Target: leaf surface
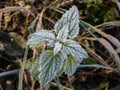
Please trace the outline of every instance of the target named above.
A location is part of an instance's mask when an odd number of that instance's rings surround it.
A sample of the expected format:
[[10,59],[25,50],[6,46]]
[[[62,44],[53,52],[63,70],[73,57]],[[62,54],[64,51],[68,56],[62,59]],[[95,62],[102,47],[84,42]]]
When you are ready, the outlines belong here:
[[87,57],[88,56],[86,51],[79,45],[80,44],[72,40],[68,40],[64,43],[66,44],[63,44],[62,52],[67,53],[65,54],[72,55],[74,58],[75,56],[76,61],[79,63],[81,63],[83,59]]
[[59,42],[56,42],[55,44],[54,51],[54,55],[55,55],[61,50],[62,46],[63,45]]
[[58,33],[64,26],[68,24],[68,28],[69,32],[68,38],[74,39],[72,38],[74,38],[78,35],[79,31],[79,17],[78,10],[76,6],[72,6],[74,7],[70,8],[70,10],[66,11],[66,12],[62,17],[60,20],[58,20],[57,24],[56,22],[54,29],[55,27],[55,31],[58,35]]
[[54,35],[51,31],[45,30],[41,30],[41,31],[31,34],[29,39],[28,39],[27,43],[30,47],[35,48],[39,47],[40,44],[44,42],[50,42],[51,40],[55,40],[55,36]]
[[55,55],[52,53],[54,52],[49,50],[44,52],[40,55],[39,61],[40,60],[39,64],[40,68],[39,66],[39,72],[40,72],[38,77],[39,79],[39,80],[41,87],[45,87],[51,80],[55,78],[56,74],[59,72],[62,67],[64,63],[63,62],[65,61],[66,57],[66,55],[62,53],[59,53]]
[[65,64],[64,70],[65,74],[69,75],[73,75],[75,72],[78,66],[78,64],[73,56],[69,56],[66,61]]
[[68,24],[64,26],[63,27],[59,32],[57,36],[57,39],[60,41],[65,42],[67,40],[68,34]]
[[30,72],[35,78],[38,78],[39,73],[38,68],[39,70],[39,60],[37,58],[34,62],[30,62],[34,64],[31,65]]

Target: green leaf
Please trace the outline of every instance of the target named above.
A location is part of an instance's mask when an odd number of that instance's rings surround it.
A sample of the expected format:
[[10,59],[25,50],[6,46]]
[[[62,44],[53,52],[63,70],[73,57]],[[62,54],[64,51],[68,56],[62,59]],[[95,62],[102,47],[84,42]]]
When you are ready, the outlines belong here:
[[39,72],[40,72],[38,77],[39,79],[39,80],[41,87],[45,87],[54,77],[55,79],[56,74],[60,71],[63,65],[65,60],[67,57],[64,53],[59,53],[55,55],[54,56],[53,51],[48,50],[44,52],[40,55],[39,61],[40,59],[39,66]]
[[113,21],[120,17],[119,14],[119,12],[114,8],[110,8],[112,9],[108,10],[104,16],[104,20],[105,22],[109,21]]
[[96,4],[101,4],[103,1],[104,0],[96,0]]
[[68,34],[68,24],[64,26],[63,27],[59,32],[57,36],[57,39],[60,41],[65,42],[67,40]]
[[77,63],[74,57],[70,55],[67,59],[65,63],[65,65],[64,70],[65,74],[69,75],[73,75],[75,72],[79,64],[80,63]]
[[39,60],[37,58],[34,62],[30,62],[32,63],[31,69],[30,67],[30,73],[36,78],[38,78],[39,73],[38,68],[39,70]]
[[39,19],[38,16],[32,21],[32,22],[28,28],[28,30],[30,34],[34,33],[34,29],[37,21]]
[[60,30],[62,30],[63,27],[68,24],[68,28],[69,32],[68,38],[74,39],[72,38],[74,38],[78,35],[79,31],[79,17],[78,10],[76,6],[73,6],[72,9],[71,7],[69,11],[66,11],[66,12],[62,17],[60,20],[58,20],[57,24],[56,22],[54,29],[55,27],[55,32],[58,34]]
[[72,55],[74,58],[75,56],[76,61],[79,63],[81,63],[83,59],[87,57],[88,56],[86,51],[79,45],[80,44],[72,40],[67,40],[63,45],[62,52],[67,53],[65,54]]
[[27,43],[30,47],[35,48],[39,47],[40,44],[44,42],[49,42],[47,43],[54,41],[55,40],[55,36],[54,35],[51,31],[45,30],[40,30],[42,31],[31,34],[27,42]]
[[54,51],[54,55],[55,55],[61,50],[62,46],[62,44],[58,42],[55,43]]

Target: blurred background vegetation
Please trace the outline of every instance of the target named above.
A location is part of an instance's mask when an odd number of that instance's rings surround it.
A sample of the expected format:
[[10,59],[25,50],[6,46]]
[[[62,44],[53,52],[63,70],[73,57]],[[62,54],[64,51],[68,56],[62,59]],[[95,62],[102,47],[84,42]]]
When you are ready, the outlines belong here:
[[[120,90],[120,34],[120,0],[0,0],[0,90],[18,90],[18,70],[20,67],[24,53],[25,48],[28,35],[32,32],[39,31],[39,28],[52,29],[56,21],[61,17],[64,12],[74,5],[78,7],[79,11],[80,21],[80,30],[79,35],[76,39],[88,52],[89,56],[82,64],[88,65],[85,67],[81,67],[77,69],[76,73],[72,76],[68,78],[64,73],[59,79],[60,83],[59,83],[63,90]],[[24,75],[24,81],[23,90],[39,90],[39,84],[30,74],[26,69]],[[51,84],[50,88],[45,90],[59,90],[53,80]],[[34,56],[33,50],[29,50],[27,62],[29,62]],[[103,67],[107,67],[106,69]],[[98,65],[104,65],[103,66]]]

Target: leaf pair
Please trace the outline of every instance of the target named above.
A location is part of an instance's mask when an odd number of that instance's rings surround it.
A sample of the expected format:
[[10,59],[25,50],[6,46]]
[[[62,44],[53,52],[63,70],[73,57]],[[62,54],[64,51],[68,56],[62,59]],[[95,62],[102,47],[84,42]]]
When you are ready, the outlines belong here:
[[[60,20],[56,23],[54,28],[54,32],[46,30],[42,30],[39,32],[38,32],[31,34],[29,38],[27,43],[30,47],[35,48],[36,48],[40,47],[41,43],[47,42],[47,45],[49,48],[50,49],[43,52],[39,56],[39,65],[35,64],[34,64],[32,68],[36,67],[36,66],[40,69],[38,70],[36,70],[37,72],[39,71],[39,74],[38,76],[41,87],[45,87],[48,83],[58,75],[58,73],[64,72],[68,75],[71,75],[75,73],[77,66],[78,68],[79,63],[81,63],[83,59],[87,57],[87,52],[80,46],[78,42],[74,41],[74,38],[78,35],[79,29],[79,17],[77,7],[73,6],[70,10],[65,13]],[[35,73],[35,70],[34,72]]]

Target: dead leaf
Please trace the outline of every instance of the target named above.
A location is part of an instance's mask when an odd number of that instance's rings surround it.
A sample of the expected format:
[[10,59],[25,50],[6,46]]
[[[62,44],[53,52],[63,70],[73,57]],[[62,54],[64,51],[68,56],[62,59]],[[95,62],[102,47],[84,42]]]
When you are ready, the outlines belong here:
[[12,40],[13,38],[13,41],[17,43],[20,47],[25,48],[26,46],[26,42],[24,38],[20,35],[14,32],[10,32],[9,34],[11,38]]
[[22,56],[24,52],[23,48],[16,43],[12,38],[11,36],[10,38],[10,35],[4,32],[0,31],[0,41],[3,43],[5,50],[3,51],[6,55],[15,57],[20,56]]

